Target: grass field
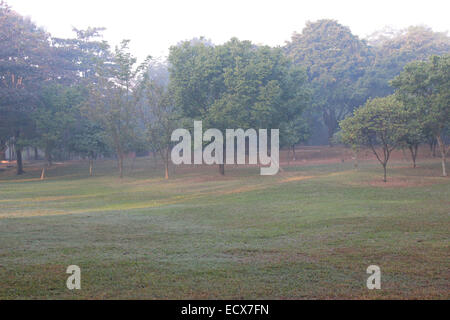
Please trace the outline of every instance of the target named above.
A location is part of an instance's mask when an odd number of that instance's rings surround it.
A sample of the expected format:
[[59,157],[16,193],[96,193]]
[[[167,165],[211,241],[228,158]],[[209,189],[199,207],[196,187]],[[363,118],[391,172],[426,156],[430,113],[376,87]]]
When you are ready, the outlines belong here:
[[[439,160],[427,159],[419,163],[420,167],[414,170],[405,162],[398,159],[391,164],[389,183],[381,183],[381,168],[372,160],[363,161],[359,170],[355,170],[351,161],[307,161],[285,167],[285,171],[274,177],[260,177],[258,168],[227,167],[227,175],[221,178],[215,167],[177,168],[169,182],[160,178],[162,172],[150,159],[137,159],[132,168],[129,163],[127,177],[121,182],[117,177],[113,161],[104,161],[97,164],[95,177],[89,178],[87,164],[82,162],[57,165],[49,171],[47,180],[39,181],[40,170],[28,167],[27,175],[17,178],[9,171],[0,172],[0,299],[323,299],[450,298],[450,180],[440,177]],[[66,267],[74,264],[80,266],[82,273],[82,290],[72,292],[66,289]],[[374,263],[382,269],[382,291],[369,291],[366,287],[366,268]]]

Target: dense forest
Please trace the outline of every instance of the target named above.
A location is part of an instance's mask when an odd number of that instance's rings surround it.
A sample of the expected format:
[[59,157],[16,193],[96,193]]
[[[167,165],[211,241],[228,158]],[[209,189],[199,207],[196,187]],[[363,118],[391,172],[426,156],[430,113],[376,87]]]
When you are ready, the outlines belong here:
[[434,150],[438,145],[445,175],[446,141],[449,129],[450,73],[450,37],[445,33],[438,33],[425,26],[415,26],[402,30],[382,30],[364,40],[353,34],[349,28],[332,19],[309,22],[301,33],[294,33],[291,40],[281,47],[269,47],[234,38],[220,45],[200,37],[171,46],[167,61],[150,57],[140,63],[130,52],[128,39],[113,48],[102,37],[103,28],[74,29],[74,38],[67,39],[55,38],[28,19],[15,12],[2,2],[0,8],[0,160],[6,159],[6,150],[13,150],[13,156],[17,163],[17,174],[23,174],[23,150],[33,148],[37,160],[41,151],[46,161],[41,176],[53,161],[80,158],[89,160],[92,175],[94,160],[101,156],[118,159],[119,176],[123,176],[124,157],[131,153],[144,154],[151,152],[160,155],[166,164],[166,179],[168,170],[171,131],[183,125],[188,127],[192,119],[202,120],[208,128],[279,128],[282,145],[288,149],[300,144],[330,144],[343,143],[354,148],[371,148],[385,169],[393,148],[403,147],[409,149],[415,161],[418,145],[426,143]]

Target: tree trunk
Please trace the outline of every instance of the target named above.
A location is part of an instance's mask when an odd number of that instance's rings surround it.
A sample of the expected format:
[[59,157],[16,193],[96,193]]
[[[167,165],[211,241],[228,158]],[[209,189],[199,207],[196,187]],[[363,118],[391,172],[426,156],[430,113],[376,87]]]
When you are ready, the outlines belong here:
[[124,164],[124,158],[123,151],[119,135],[116,130],[113,130],[112,134],[115,148],[116,149],[116,153],[118,164],[119,175],[120,179],[122,179],[124,174],[123,170]]
[[9,144],[9,161],[11,161],[15,160],[15,148],[14,144],[10,143]]
[[296,161],[296,151],[295,146],[296,145],[292,146],[293,154],[293,161]]
[[357,169],[359,168],[358,151],[354,150],[354,168]]
[[89,160],[89,174],[91,178],[93,175],[93,171],[94,161],[91,157]]
[[169,148],[166,148],[166,152],[164,161],[165,163],[165,179],[168,180],[169,178]]
[[334,143],[333,139],[334,133],[334,129],[330,128],[328,128],[328,136],[329,148],[334,147]]
[[413,162],[413,168],[417,168],[416,161],[418,153],[418,145],[414,145],[416,146],[409,146],[409,150],[410,150]]
[[327,127],[328,131],[328,136],[329,146],[332,147],[334,146],[333,139],[335,133],[337,128],[338,128],[338,122],[336,118],[337,118],[334,110],[328,110],[324,111],[323,116],[324,122]]
[[17,175],[22,175],[24,172],[23,168],[22,151],[20,147],[19,149],[16,145],[16,149],[17,167]]
[[447,152],[445,143],[440,135],[438,137],[437,135],[437,140],[440,147],[441,154],[442,166],[443,177],[447,177],[446,164],[446,154]]
[[169,165],[167,159],[165,162],[165,180],[169,180]]
[[41,173],[41,177],[40,180],[44,180],[46,175],[46,167],[44,166]]
[[436,156],[436,151],[437,141],[435,137],[434,139],[429,141],[430,150],[430,154],[434,159]]
[[6,143],[0,142],[0,161],[2,161],[6,160],[6,151],[7,147]]
[[119,154],[118,155],[118,162],[119,176],[122,180],[123,177],[123,163],[124,157],[122,153],[121,153]]
[[34,159],[35,161],[39,160],[38,148],[36,146],[34,149]]
[[391,152],[393,150],[389,150],[388,144],[387,146],[386,143],[383,147],[383,158],[378,154],[374,145],[370,145],[371,148],[374,154],[379,162],[383,167],[384,171],[384,180],[383,180],[386,184],[387,180],[387,165],[390,158]]
[[50,167],[52,166],[52,158],[51,154],[47,149],[45,152],[45,159],[49,168]]

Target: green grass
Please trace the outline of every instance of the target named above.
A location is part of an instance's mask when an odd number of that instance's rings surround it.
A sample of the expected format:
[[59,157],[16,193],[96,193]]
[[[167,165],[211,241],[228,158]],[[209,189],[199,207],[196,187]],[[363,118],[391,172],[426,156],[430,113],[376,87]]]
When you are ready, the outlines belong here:
[[[424,162],[418,170],[409,169],[405,163],[396,163],[390,171],[391,182],[384,186],[381,182],[381,169],[373,162],[364,162],[361,170],[353,170],[351,163],[314,164],[288,168],[277,177],[261,177],[257,168],[227,168],[227,177],[218,176],[216,168],[178,168],[169,182],[161,179],[161,170],[147,159],[138,159],[122,182],[115,175],[114,162],[100,162],[94,178],[87,177],[87,166],[82,163],[58,166],[49,171],[47,180],[39,181],[39,170],[30,170],[24,177],[16,178],[8,172],[0,173],[0,299],[306,299],[319,299],[450,298],[450,253],[449,248],[450,180],[439,177],[439,164],[435,161]],[[82,271],[82,290],[73,292],[66,289],[66,267],[73,264],[80,266]],[[366,287],[366,268],[374,263],[382,269],[382,291],[369,291]]]

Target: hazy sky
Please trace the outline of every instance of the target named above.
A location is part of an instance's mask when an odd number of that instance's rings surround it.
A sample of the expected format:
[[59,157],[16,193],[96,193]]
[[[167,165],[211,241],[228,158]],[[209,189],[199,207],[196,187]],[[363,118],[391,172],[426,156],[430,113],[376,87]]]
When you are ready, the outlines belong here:
[[55,36],[64,37],[71,37],[72,26],[83,28],[90,26],[106,27],[105,39],[116,45],[122,38],[132,39],[131,49],[142,59],[149,54],[155,57],[167,55],[169,47],[183,40],[201,36],[211,39],[215,43],[222,43],[235,36],[243,40],[251,40],[257,44],[283,45],[295,31],[301,32],[306,22],[324,18],[335,19],[347,26],[357,35],[364,37],[386,26],[404,28],[410,25],[426,24],[436,31],[450,31],[450,1],[446,0],[334,0],[274,0],[270,1],[264,0],[188,0],[182,1],[168,0],[6,0],[12,7],[22,15],[29,16],[37,23]]

